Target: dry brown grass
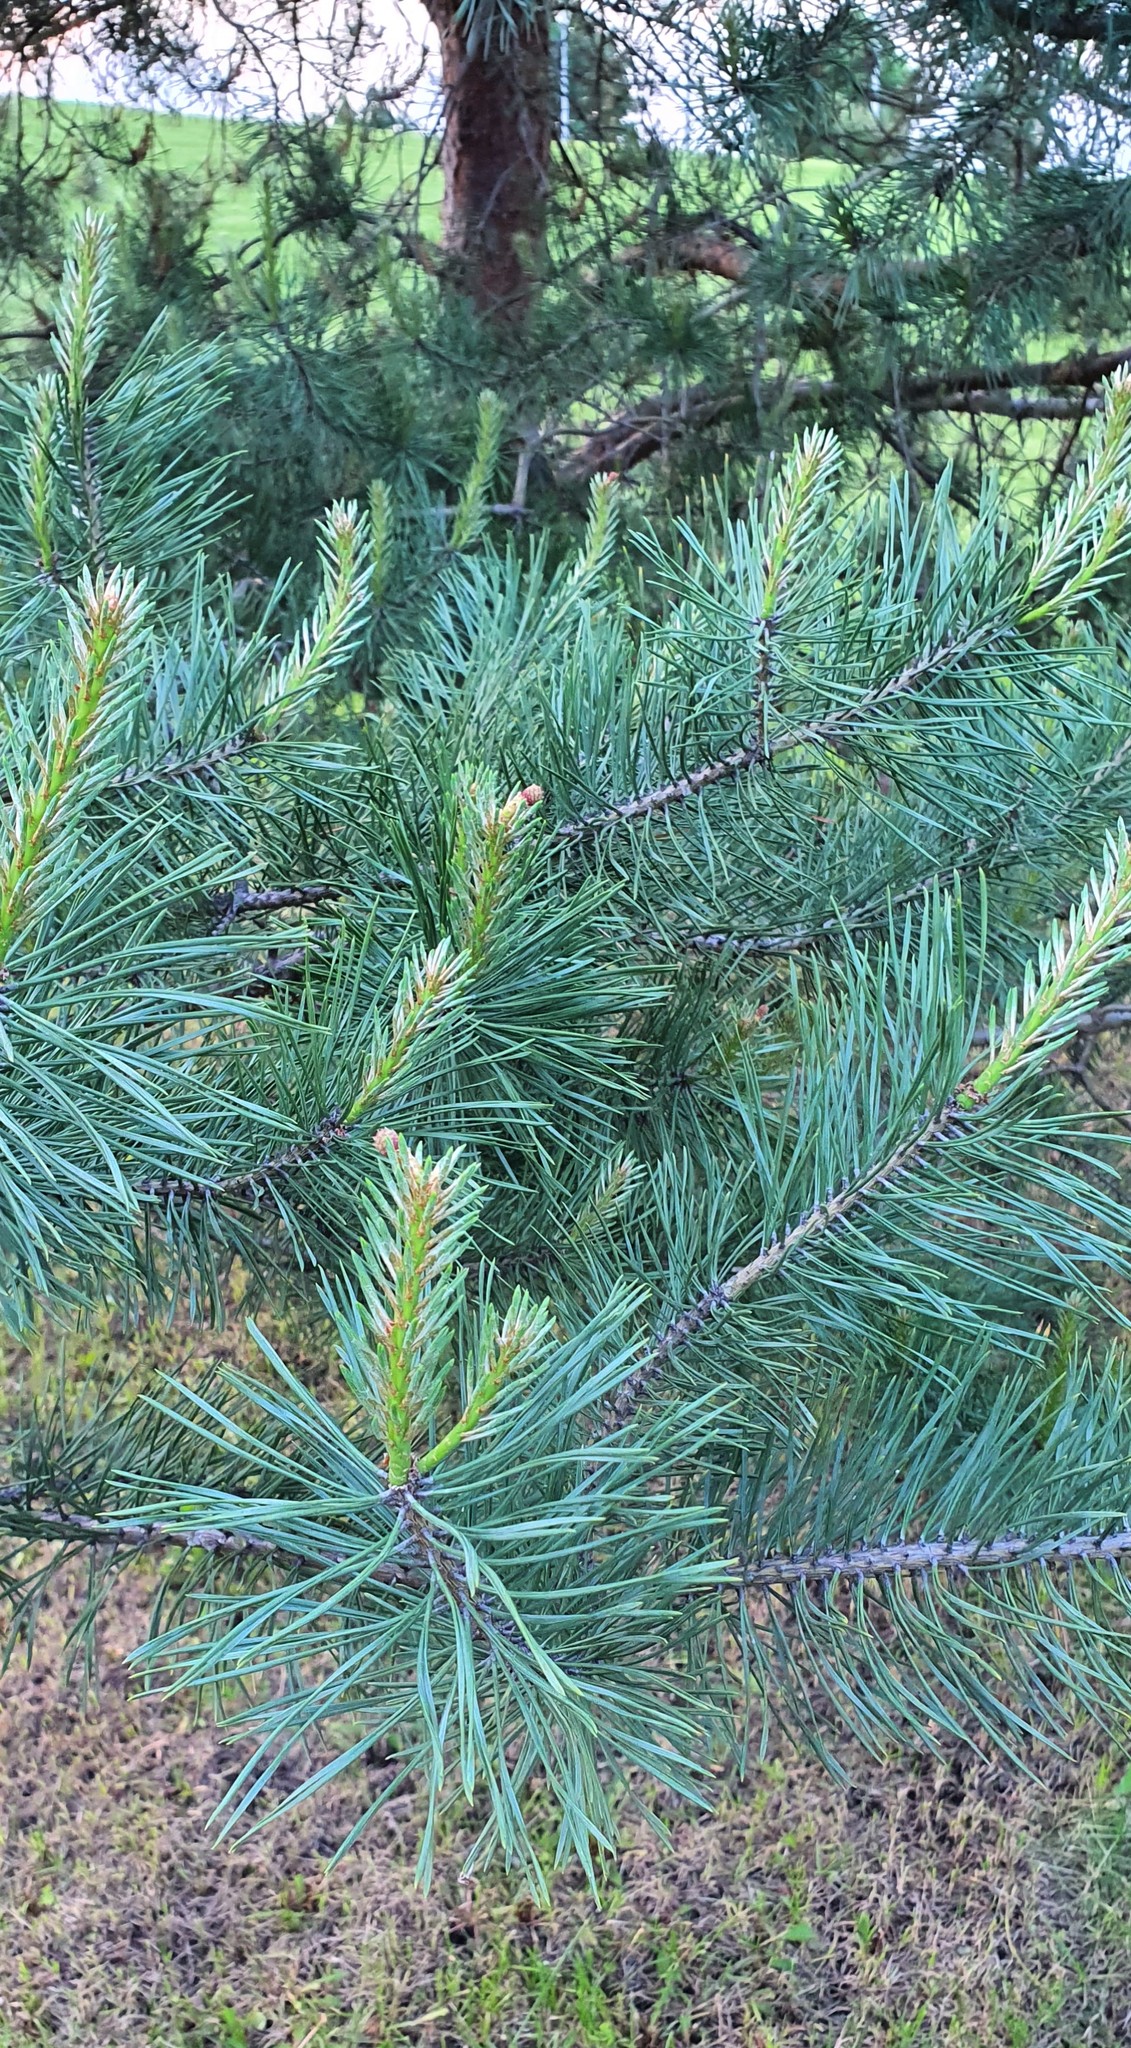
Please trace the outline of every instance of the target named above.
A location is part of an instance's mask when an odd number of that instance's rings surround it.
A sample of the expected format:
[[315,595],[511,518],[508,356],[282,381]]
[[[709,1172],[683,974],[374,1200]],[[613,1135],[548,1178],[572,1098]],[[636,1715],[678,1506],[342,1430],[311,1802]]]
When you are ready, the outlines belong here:
[[[0,1691],[0,2043],[79,2047],[355,2048],[355,2044],[552,2043],[587,2048],[686,2042],[768,2048],[812,2048],[812,2044],[1109,2044],[1131,2040],[1131,1953],[1118,1866],[1101,1879],[1089,1867],[1084,1822],[1097,1816],[1096,1756],[1045,1761],[1034,1781],[973,1753],[864,1771],[850,1790],[838,1790],[812,1761],[780,1758],[724,1789],[713,1816],[671,1810],[668,1847],[630,1819],[625,1850],[599,1907],[569,1875],[556,1881],[553,1913],[537,1914],[503,1875],[465,1890],[458,1881],[459,1841],[454,1832],[430,1900],[412,1890],[414,1801],[401,1796],[331,1876],[324,1865],[367,1790],[363,1775],[240,1846],[217,1845],[205,1825],[236,1761],[209,1725],[192,1725],[183,1703],[130,1694],[120,1653],[145,1624],[138,1584],[110,1613],[98,1699],[59,1685],[60,1644],[78,1589],[58,1589],[31,1669],[11,1670]],[[1096,1840],[1118,1847],[1110,1823]]]
[[[538,1913],[502,1872],[465,1889],[458,1876],[467,1837],[453,1818],[428,1900],[412,1888],[417,1812],[412,1794],[397,1797],[342,1866],[328,1875],[328,1858],[381,1778],[377,1763],[243,1844],[218,1844],[206,1823],[237,1767],[237,1753],[180,1701],[141,1695],[128,1684],[123,1654],[146,1629],[146,1586],[140,1577],[122,1584],[106,1617],[98,1691],[88,1699],[61,1678],[64,1639],[82,1593],[77,1581],[58,1581],[43,1615],[34,1662],[0,1680],[0,2048],[426,2048],[715,2044],[720,2048],[1108,2048],[1131,2040],[1131,1795],[1095,1741],[1083,1737],[1072,1756],[1037,1759],[1033,1778],[973,1751],[873,1765],[857,1758],[851,1788],[837,1788],[814,1761],[781,1752],[742,1783],[725,1780],[710,1816],[657,1805],[670,1839],[659,1844],[642,1817],[626,1816],[624,1850],[598,1905],[570,1873],[555,1880],[553,1911]],[[71,1362],[97,1379],[119,1370],[122,1346],[106,1332]],[[183,1358],[183,1332],[147,1338],[149,1364]],[[52,1371],[56,1358],[8,1357],[9,1384]],[[207,1350],[241,1350],[234,1335]]]

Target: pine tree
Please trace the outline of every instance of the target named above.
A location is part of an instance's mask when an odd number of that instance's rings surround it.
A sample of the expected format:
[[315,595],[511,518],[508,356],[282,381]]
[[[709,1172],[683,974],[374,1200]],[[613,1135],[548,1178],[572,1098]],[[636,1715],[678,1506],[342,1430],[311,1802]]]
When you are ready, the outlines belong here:
[[[263,574],[304,542],[315,503],[364,490],[357,471],[444,490],[468,459],[480,387],[506,394],[507,428],[497,494],[510,519],[576,537],[593,477],[632,471],[636,501],[672,502],[727,473],[734,505],[761,483],[760,468],[809,426],[832,427],[860,472],[873,478],[905,468],[916,492],[946,476],[957,501],[974,508],[988,467],[1016,471],[1019,493],[1038,503],[1073,474],[1104,377],[1129,358],[1127,121],[1131,105],[1131,38],[1121,0],[1078,6],[986,0],[704,6],[693,0],[655,10],[584,0],[567,10],[575,89],[570,140],[555,133],[560,53],[543,0],[434,1],[416,14],[422,62],[428,33],[442,38],[445,87],[430,136],[406,128],[417,52],[380,89],[401,136],[340,115],[343,83],[360,103],[382,11],[247,0],[201,41],[206,12],[168,0],[137,8],[93,0],[79,10],[100,65],[117,64],[121,87],[227,108],[236,77],[253,111],[254,87],[293,83],[295,39],[324,89],[325,116],[231,124],[239,178],[259,192],[257,232],[237,251],[209,216],[211,175],[192,186],[161,165],[162,137],[115,109],[99,123],[56,106],[48,125],[20,94],[0,108],[0,272],[11,296],[6,346],[43,354],[60,224],[81,175],[123,212],[137,278],[120,323],[140,333],[159,289],[198,335],[230,334],[241,366],[231,398],[249,498],[241,545]],[[75,11],[44,0],[7,10],[0,43],[37,89],[50,85],[46,54]]]
[[838,444],[807,434],[753,509],[643,543],[644,606],[619,563],[616,484],[595,485],[584,543],[570,559],[486,538],[493,404],[426,605],[401,621],[363,715],[343,717],[340,672],[363,666],[397,512],[385,492],[326,514],[322,596],[293,639],[277,631],[285,587],[250,634],[203,550],[223,512],[224,478],[200,466],[221,370],[151,341],[114,377],[98,375],[112,311],[111,238],[96,218],[78,225],[59,301],[53,373],[7,395],[0,516],[5,834],[0,873],[0,1251],[8,1325],[97,1309],[217,1319],[231,1302],[315,1300],[337,1365],[316,1390],[253,1323],[258,1369],[213,1366],[107,1392],[78,1378],[29,1410],[3,1446],[0,1512],[14,1654],[61,1564],[88,1561],[87,1629],[120,1572],[159,1564],[139,1674],[213,1696],[249,1749],[224,1806],[229,1827],[269,1808],[280,1765],[316,1737],[323,1746],[284,1808],[383,1741],[397,1760],[377,1805],[409,1778],[428,1794],[418,1869],[428,1879],[438,1816],[455,1800],[475,1811],[469,1868],[496,1852],[543,1886],[527,1810],[536,1785],[558,1814],[557,1854],[598,1875],[625,1779],[704,1800],[714,1760],[789,1724],[838,1764],[837,1727],[870,1747],[989,1735],[1017,1757],[1084,1717],[1116,1725],[1127,1709],[1131,1462],[1125,1305],[1131,1258],[1113,1128],[1090,1098],[1092,1050],[1131,1018],[1131,710],[1124,633],[1106,598],[1128,549],[1131,379],[1110,380],[1087,460],[1032,538],[1014,533],[991,486],[964,519],[941,487],[917,510],[901,488],[860,506],[838,495]]

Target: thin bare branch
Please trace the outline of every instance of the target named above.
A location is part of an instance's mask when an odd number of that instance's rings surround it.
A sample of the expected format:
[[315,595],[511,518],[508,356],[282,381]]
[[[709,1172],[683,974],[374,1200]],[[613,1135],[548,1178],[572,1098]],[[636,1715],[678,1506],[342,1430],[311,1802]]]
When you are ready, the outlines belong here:
[[[1012,363],[996,371],[984,365],[917,373],[899,378],[899,401],[914,413],[946,412],[999,414],[1016,419],[1042,418],[1071,419],[1098,409],[1093,387],[1131,361],[1130,345],[1104,351],[1082,352],[1051,360]],[[604,422],[555,465],[554,475],[561,486],[582,485],[603,472],[628,470],[670,445],[674,439],[703,430],[750,405],[749,379],[722,387],[703,382],[662,398],[649,398]],[[848,394],[838,379],[807,376],[767,384],[760,393],[762,411],[775,420],[806,406],[833,407]],[[871,393],[878,414],[891,406],[897,394],[890,379]],[[1082,398],[1030,399],[1019,394],[1042,390],[1058,393],[1081,390]]]

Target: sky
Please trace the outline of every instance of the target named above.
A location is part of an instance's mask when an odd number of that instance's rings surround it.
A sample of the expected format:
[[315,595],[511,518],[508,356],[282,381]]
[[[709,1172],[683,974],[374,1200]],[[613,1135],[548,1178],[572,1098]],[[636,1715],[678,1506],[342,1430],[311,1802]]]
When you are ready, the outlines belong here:
[[[208,69],[222,74],[236,39],[223,14],[237,18],[243,38],[263,54],[261,63],[247,50],[239,74],[224,98],[228,112],[255,114],[274,104],[283,115],[315,114],[339,104],[346,81],[326,59],[327,49],[348,39],[356,0],[311,0],[304,11],[302,37],[292,40],[289,28],[280,31],[272,0],[199,0],[193,10],[197,20],[205,16],[200,48]],[[348,82],[350,100],[361,105],[370,86],[381,92],[392,83],[410,82],[406,93],[397,101],[398,111],[417,121],[434,115],[440,89],[436,38],[421,0],[370,0],[366,35],[359,39]],[[59,43],[51,58],[50,88],[57,98],[118,103],[127,99],[199,112],[209,110],[205,94],[182,81],[162,80],[146,91],[123,62],[105,58],[90,32],[78,32]],[[45,78],[31,74],[18,81],[21,91],[33,94],[43,89]]]
[[[179,0],[180,8],[205,24],[200,46],[208,69],[221,74],[236,37],[224,16],[237,20],[244,38],[262,50],[262,63],[249,54],[223,103],[228,115],[276,112],[286,118],[320,114],[340,103],[345,88],[353,105],[361,106],[370,87],[382,93],[392,85],[405,87],[394,102],[397,114],[412,124],[432,128],[441,110],[438,45],[423,0],[361,0],[368,18],[346,78],[327,62],[326,51],[347,41],[360,0],[305,0],[302,35],[297,42],[277,25],[285,9],[275,0]],[[59,44],[51,63],[51,90],[58,99],[155,104],[197,113],[218,110],[221,104],[181,80],[160,81],[154,89],[141,89],[127,66],[99,54],[93,35],[81,32]],[[687,109],[674,81],[670,89],[656,83],[648,97],[649,124],[673,139],[687,140]],[[33,75],[12,82],[27,94],[43,90],[44,80]]]

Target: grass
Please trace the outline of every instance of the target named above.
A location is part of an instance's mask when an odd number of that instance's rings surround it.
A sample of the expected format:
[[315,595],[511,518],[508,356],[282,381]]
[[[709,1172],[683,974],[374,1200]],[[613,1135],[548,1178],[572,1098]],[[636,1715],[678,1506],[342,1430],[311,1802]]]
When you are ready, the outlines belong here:
[[[72,207],[96,205],[113,212],[127,188],[131,173],[123,164],[129,152],[143,150],[140,161],[163,175],[190,183],[211,197],[206,250],[219,262],[262,233],[262,172],[256,161],[266,130],[258,122],[74,102],[58,102],[49,111],[44,101],[28,98],[21,105],[21,119],[27,156],[32,157],[49,142],[74,158],[64,188]],[[381,131],[365,136],[363,192],[368,203],[376,206],[419,176],[426,139],[421,131]],[[430,233],[439,212],[440,176],[434,169],[425,176],[421,194],[423,228]]]
[[[327,1877],[325,1858],[366,1792],[362,1779],[243,1845],[216,1846],[205,1819],[233,1769],[233,1755],[177,1704],[132,1697],[112,1653],[95,1705],[58,1685],[55,1661],[65,1601],[50,1614],[40,1661],[4,1682],[0,1787],[7,1834],[0,1862],[0,2043],[187,2048],[361,2048],[361,2044],[555,2044],[555,2048],[711,2043],[756,2048],[1006,2044],[1064,2048],[1121,2042],[1131,1994],[1131,1945],[1122,1880],[1089,1876],[1089,1839],[1112,1802],[1109,1769],[1093,1756],[1047,1763],[1032,1783],[980,1756],[894,1764],[836,1792],[813,1763],[779,1757],[725,1792],[710,1819],[674,1811],[665,1848],[637,1822],[600,1908],[567,1876],[557,1881],[553,1914],[541,1916],[503,1878],[461,1888],[455,1839],[427,1902],[410,1888],[415,1802],[399,1797],[349,1860]],[[110,1645],[124,1642],[141,1618],[126,1607],[111,1618]]]
[[[27,151],[31,156],[53,136],[58,144],[66,134],[73,138],[75,162],[65,188],[74,205],[95,204],[113,210],[121,200],[131,174],[124,164],[129,153],[144,149],[140,160],[163,174],[188,181],[212,195],[206,249],[219,261],[262,234],[262,171],[256,160],[268,130],[254,119],[218,118],[124,106],[113,107],[81,102],[56,102],[49,113],[45,102],[29,98],[22,103],[21,118]],[[422,130],[363,131],[356,129],[334,129],[350,164],[361,162],[364,200],[374,208],[420,178],[428,138]],[[839,166],[816,158],[792,166],[784,181],[795,199],[814,198],[844,175]],[[434,162],[424,174],[420,192],[420,229],[427,236],[438,237],[442,179]],[[574,145],[570,160],[601,184],[598,156],[583,143]]]
[[[106,1617],[98,1687],[87,1697],[65,1673],[64,1637],[82,1601],[80,1582],[58,1583],[46,1610],[32,1667],[13,1666],[0,1684],[0,2048],[497,2048],[678,2048],[1105,2048],[1126,2041],[1131,1997],[1131,1782],[1085,1734],[1070,1755],[1035,1758],[1032,1778],[976,1751],[853,1765],[851,1785],[835,1787],[816,1763],[782,1748],[743,1782],[727,1779],[708,1817],[648,1797],[669,1838],[659,1843],[641,1816],[626,1816],[624,1851],[598,1905],[569,1872],[555,1880],[553,1912],[541,1914],[503,1872],[468,1887],[459,1878],[465,1823],[453,1813],[429,1900],[411,1887],[418,1813],[413,1793],[398,1795],[342,1866],[326,1871],[333,1849],[390,1766],[379,1756],[292,1817],[239,1843],[217,1843],[207,1818],[237,1768],[238,1753],[181,1701],[140,1694],[128,1683],[122,1654],[145,1630],[147,1586],[138,1577],[124,1584]],[[69,1361],[100,1377],[119,1369],[123,1346],[105,1331]],[[9,1388],[60,1363],[50,1348],[12,1358]],[[179,1343],[163,1333],[144,1340],[150,1363],[175,1363]]]

